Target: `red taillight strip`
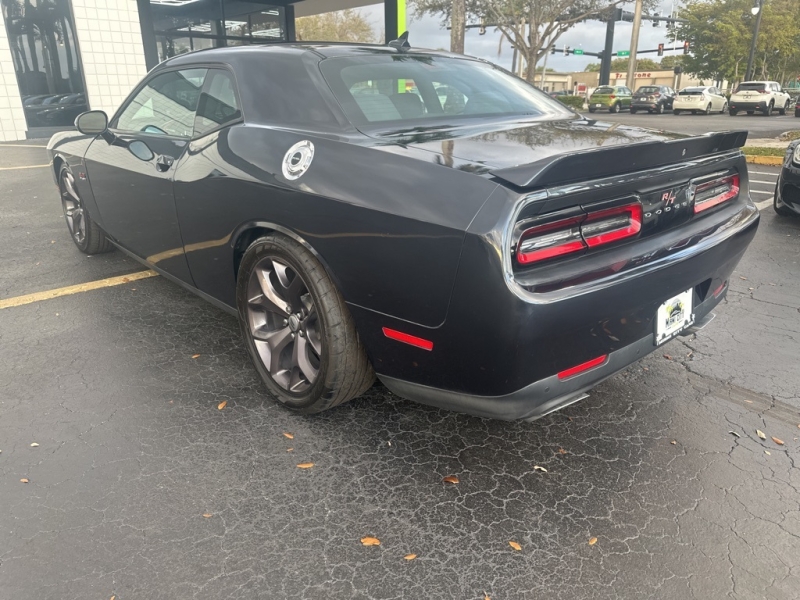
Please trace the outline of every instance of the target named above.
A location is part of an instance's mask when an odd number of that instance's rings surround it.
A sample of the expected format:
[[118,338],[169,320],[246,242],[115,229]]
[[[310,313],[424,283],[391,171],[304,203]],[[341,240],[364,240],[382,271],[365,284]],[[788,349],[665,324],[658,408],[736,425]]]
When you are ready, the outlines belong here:
[[714,289],[713,295],[715,298],[719,297],[725,289],[727,285],[727,281],[726,279],[715,291]]
[[432,341],[421,338],[389,328],[383,326],[382,330],[385,336],[388,338],[414,346],[428,351],[432,351],[434,345]]
[[[697,185],[693,185],[689,192],[694,203],[694,212],[695,214],[711,208],[738,196],[740,189],[740,178],[738,174],[734,174],[708,182]],[[729,189],[716,195],[702,199],[698,202],[697,197],[707,190],[726,185],[729,186]]]
[[517,259],[520,264],[527,264],[583,250],[587,247],[580,234],[580,226],[583,216],[560,220],[531,228],[522,233],[518,246]]
[[560,372],[557,374],[558,380],[564,380],[582,373],[599,366],[605,363],[608,355],[603,355],[583,363]]
[[[639,203],[632,204],[591,213],[581,227],[581,231],[588,246],[593,247],[631,237],[639,233],[642,225],[642,208]],[[608,218],[627,215],[627,220],[618,220]],[[607,219],[606,225],[602,222]]]

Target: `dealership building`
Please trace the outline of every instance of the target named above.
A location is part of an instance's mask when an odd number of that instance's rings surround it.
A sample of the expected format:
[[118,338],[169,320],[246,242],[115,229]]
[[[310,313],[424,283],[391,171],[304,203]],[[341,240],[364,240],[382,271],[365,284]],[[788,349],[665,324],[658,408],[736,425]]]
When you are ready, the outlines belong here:
[[[0,0],[0,141],[21,140],[34,137],[46,137],[56,130],[71,126],[78,114],[90,109],[100,109],[112,114],[147,71],[171,56],[204,48],[295,41],[295,18],[376,4],[374,0],[248,0]],[[386,0],[377,6],[383,7],[385,35],[391,40],[405,29],[405,0]]]

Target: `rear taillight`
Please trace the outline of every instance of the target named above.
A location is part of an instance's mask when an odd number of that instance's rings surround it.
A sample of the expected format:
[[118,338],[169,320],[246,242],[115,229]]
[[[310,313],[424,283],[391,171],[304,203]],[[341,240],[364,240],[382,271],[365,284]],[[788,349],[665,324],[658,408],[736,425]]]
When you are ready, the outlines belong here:
[[640,204],[636,203],[604,210],[589,214],[582,224],[580,230],[588,247],[594,247],[634,236],[641,230],[642,220],[642,208]]
[[694,204],[694,213],[696,214],[709,209],[722,203],[738,197],[740,186],[740,178],[738,174],[734,174],[705,182],[691,185],[689,191],[689,196]]
[[661,95],[661,93],[659,92],[657,92],[653,94],[656,97],[660,97]]
[[611,96],[610,94],[610,99],[612,99],[612,100],[616,98],[616,97],[613,93]]
[[767,90],[758,90],[758,93],[761,94],[767,94]]
[[573,217],[529,228],[521,234],[516,253],[517,260],[522,266],[579,252],[632,237],[638,234],[642,225],[642,208],[639,203],[625,205],[596,211],[583,216]]

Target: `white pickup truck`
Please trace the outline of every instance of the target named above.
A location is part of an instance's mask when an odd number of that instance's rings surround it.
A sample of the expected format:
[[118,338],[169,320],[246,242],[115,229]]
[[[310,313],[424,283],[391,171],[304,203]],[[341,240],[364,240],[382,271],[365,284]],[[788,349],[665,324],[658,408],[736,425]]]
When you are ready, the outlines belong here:
[[741,111],[746,111],[749,115],[757,111],[769,116],[776,110],[783,116],[790,109],[791,99],[789,95],[783,91],[779,83],[772,81],[748,81],[740,84],[729,100],[729,115],[734,116]]

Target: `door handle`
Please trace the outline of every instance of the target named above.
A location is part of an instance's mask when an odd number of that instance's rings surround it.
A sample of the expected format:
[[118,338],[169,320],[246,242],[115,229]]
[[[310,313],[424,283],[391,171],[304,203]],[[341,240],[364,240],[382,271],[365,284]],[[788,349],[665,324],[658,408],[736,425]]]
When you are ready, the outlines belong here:
[[166,155],[159,155],[156,161],[156,167],[158,171],[164,172],[170,169],[174,161],[173,157]]

